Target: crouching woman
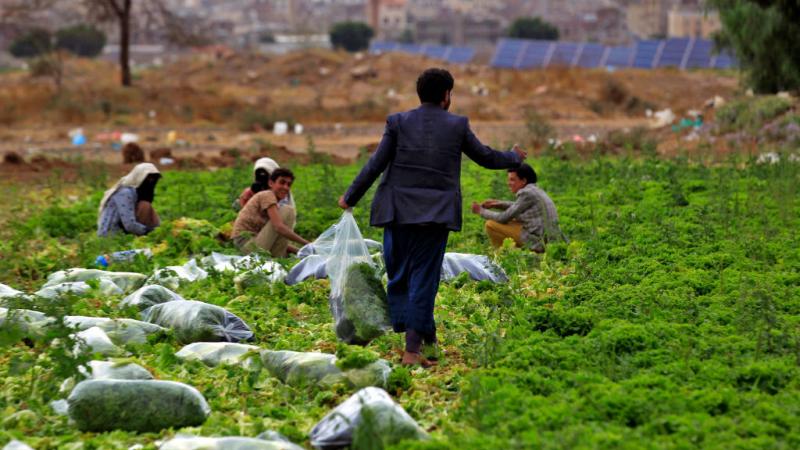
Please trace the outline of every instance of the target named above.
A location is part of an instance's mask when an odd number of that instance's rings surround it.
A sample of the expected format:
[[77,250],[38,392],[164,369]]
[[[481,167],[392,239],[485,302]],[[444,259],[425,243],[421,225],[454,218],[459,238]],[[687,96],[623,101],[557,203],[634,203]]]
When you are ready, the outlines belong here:
[[523,163],[517,168],[509,169],[507,183],[511,191],[516,197],[515,201],[486,200],[481,204],[473,203],[472,208],[473,213],[478,214],[486,220],[485,229],[494,248],[500,247],[506,238],[512,238],[518,247],[524,247],[538,253],[544,252],[546,242],[557,240],[566,239],[559,227],[557,210],[553,202],[547,194],[535,184],[537,180],[537,176],[533,168],[527,164]]
[[232,235],[234,243],[240,251],[246,254],[259,250],[269,252],[271,256],[278,258],[287,256],[288,253],[296,253],[298,249],[290,245],[290,241],[304,245],[310,242],[295,233],[296,213],[295,208],[281,201],[289,197],[294,178],[294,174],[288,169],[278,168],[272,171],[268,183],[269,189],[257,193],[250,198],[239,213],[234,224]]
[[134,167],[130,173],[123,177],[110,189],[106,191],[100,203],[97,227],[98,227],[97,236],[107,236],[121,232],[140,236],[148,233],[160,225],[160,218],[153,206],[156,185],[161,177],[159,170],[152,163],[141,163]]

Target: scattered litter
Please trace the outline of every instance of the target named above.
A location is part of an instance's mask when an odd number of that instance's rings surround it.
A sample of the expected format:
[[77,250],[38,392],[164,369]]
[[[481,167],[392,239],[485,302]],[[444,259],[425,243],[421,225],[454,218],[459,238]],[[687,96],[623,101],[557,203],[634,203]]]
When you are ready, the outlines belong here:
[[755,163],[762,164],[776,164],[780,162],[780,155],[775,152],[767,152],[759,155]]
[[140,249],[134,249],[114,252],[110,254],[99,255],[95,260],[95,264],[100,267],[105,268],[114,263],[121,262],[129,262],[134,260],[138,255],[142,255],[143,257],[148,259],[152,257],[152,251],[148,248],[144,248]]
[[120,137],[120,142],[123,146],[124,145],[131,143],[137,143],[139,140],[139,135],[132,133],[122,133]]
[[273,134],[278,135],[284,135],[288,133],[288,122],[278,121],[274,123],[273,130]]
[[76,128],[69,131],[68,135],[71,141],[74,146],[81,146],[86,144],[87,140],[85,136],[83,128]]
[[462,273],[468,273],[472,279],[477,281],[488,280],[497,283],[504,283],[509,280],[502,268],[490,260],[487,256],[483,255],[456,253],[447,252],[444,256],[441,277],[442,281],[448,281],[453,279]]
[[299,135],[303,134],[304,128],[302,124],[298,123],[294,125],[294,133],[295,135]]
[[134,307],[141,311],[151,306],[158,304],[176,300],[185,300],[180,295],[160,285],[146,285],[124,298],[120,303],[119,308]]
[[331,448],[348,447],[355,450],[369,448],[383,448],[391,446],[403,440],[417,440],[428,439],[427,433],[414,421],[402,407],[395,403],[389,395],[382,388],[368,387],[359,391],[338,406],[313,427],[310,433],[310,443],[316,448]]
[[151,306],[141,313],[144,321],[156,324],[166,328],[172,329],[178,342],[185,344],[196,342],[217,342],[221,341],[236,342],[248,340],[253,337],[253,333],[248,325],[239,317],[218,306],[191,300],[176,300]]
[[655,112],[653,115],[650,125],[651,128],[660,128],[664,127],[673,123],[676,118],[675,115],[671,109],[668,108],[663,110]]
[[[253,360],[249,357],[245,357],[246,355],[260,351],[258,346],[226,342],[197,342],[184,346],[181,350],[177,352],[175,356],[182,360],[191,361],[200,361],[209,366],[226,365],[241,365],[246,368],[253,367]],[[258,358],[258,354],[252,354],[251,357]]]
[[175,143],[177,139],[177,132],[174,130],[172,130],[167,133],[166,140],[167,145],[171,145]]
[[164,157],[159,159],[159,164],[163,166],[171,165],[175,163],[175,160],[172,158],[166,157]]
[[386,361],[380,360],[371,363],[361,368],[343,370],[336,366],[337,355],[314,352],[302,352],[261,350],[261,359],[264,366],[274,376],[286,384],[299,387],[313,385],[321,387],[328,387],[342,383],[353,389],[357,389],[370,386],[386,387],[391,369]]
[[776,94],[776,97],[783,99],[790,100],[792,100],[792,94],[786,91],[781,91]]
[[210,413],[210,409],[204,397],[195,388],[178,382],[150,380],[86,380],[77,385],[67,399],[69,416],[81,431],[105,431],[120,430],[142,432],[156,432],[162,429],[201,425]]

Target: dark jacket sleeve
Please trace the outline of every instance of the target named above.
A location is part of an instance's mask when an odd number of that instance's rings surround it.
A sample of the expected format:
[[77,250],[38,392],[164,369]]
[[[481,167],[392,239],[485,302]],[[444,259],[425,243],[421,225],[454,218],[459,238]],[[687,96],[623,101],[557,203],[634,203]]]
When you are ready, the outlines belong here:
[[522,162],[521,158],[513,151],[500,152],[482,144],[470,129],[468,119],[466,119],[465,130],[466,134],[462,148],[462,152],[479,165],[489,169],[506,169],[516,167]]
[[135,192],[132,188],[119,191],[108,200],[114,202],[116,208],[119,213],[123,228],[127,233],[139,236],[147,234],[151,229],[136,220],[135,210],[137,202]]
[[397,131],[395,121],[395,116],[389,116],[382,139],[375,153],[362,169],[348,189],[344,197],[345,203],[351,207],[356,205],[378,177],[395,157],[397,145]]

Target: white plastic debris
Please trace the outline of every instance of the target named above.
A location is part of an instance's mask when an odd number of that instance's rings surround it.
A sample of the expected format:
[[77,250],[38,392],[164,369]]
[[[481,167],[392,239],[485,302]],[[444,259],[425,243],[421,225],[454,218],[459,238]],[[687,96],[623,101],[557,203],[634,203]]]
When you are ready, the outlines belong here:
[[120,137],[120,142],[124,145],[130,143],[135,143],[139,141],[139,137],[137,134],[131,133],[122,133]]
[[288,133],[288,122],[279,121],[274,123],[273,132],[273,134],[278,135],[284,135]]
[[668,108],[663,110],[655,112],[651,121],[650,126],[652,128],[661,128],[667,126],[671,124],[675,121],[676,117],[671,109]]

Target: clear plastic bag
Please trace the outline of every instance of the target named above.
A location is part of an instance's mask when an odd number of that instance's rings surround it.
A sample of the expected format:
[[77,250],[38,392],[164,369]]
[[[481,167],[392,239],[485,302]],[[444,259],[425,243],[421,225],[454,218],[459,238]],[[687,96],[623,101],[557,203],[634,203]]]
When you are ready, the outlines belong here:
[[253,333],[247,324],[237,316],[218,306],[191,300],[178,300],[155,305],[142,312],[142,319],[147,322],[153,323],[173,330],[176,338],[180,343],[187,344],[195,342],[217,342],[221,341],[236,342],[252,339]]
[[241,291],[253,286],[278,283],[283,282],[287,275],[286,270],[278,262],[272,261],[266,261],[247,271],[239,274],[234,279],[234,283],[237,289]]
[[12,440],[5,445],[2,450],[33,450],[31,447],[20,441],[16,440]]
[[56,320],[48,316],[43,313],[36,311],[24,309],[8,309],[0,307],[0,331],[4,338],[32,338],[43,337],[47,331],[47,327]]
[[503,269],[484,255],[456,253],[445,253],[442,268],[441,277],[442,281],[448,281],[456,277],[461,273],[467,272],[472,279],[477,281],[488,280],[497,283],[504,283],[509,280]]
[[132,319],[122,318],[117,319],[96,317],[76,316],[65,316],[65,325],[75,328],[80,331],[86,330],[92,327],[97,327],[103,330],[116,345],[126,345],[131,343],[142,344],[147,342],[149,334],[164,334],[167,330],[160,326],[154,324]]
[[[66,282],[43,287],[32,295],[49,300],[57,300],[62,297],[67,295],[84,296],[88,294],[92,291],[92,287],[85,282],[81,281],[75,282]],[[100,277],[98,291],[104,295],[122,295],[124,292],[113,282],[109,279]]]
[[119,356],[127,354],[124,350],[116,346],[102,329],[98,327],[91,327],[87,329],[71,335],[76,341],[73,351],[74,355],[87,354],[100,354],[106,356]]
[[295,285],[309,278],[320,279],[327,278],[328,275],[326,269],[328,258],[327,256],[317,255],[309,255],[304,258],[291,269],[284,281],[288,285]]
[[321,387],[329,387],[340,383],[355,389],[371,386],[386,387],[391,369],[386,361],[380,360],[371,363],[361,368],[342,370],[336,365],[337,359],[336,355],[314,352],[303,352],[262,350],[261,357],[264,367],[274,376],[289,385],[300,387],[308,385],[315,385]]
[[163,443],[158,450],[302,450],[303,448],[297,445],[287,441],[273,440],[264,440],[260,438],[236,437],[206,437],[184,436],[178,436]]
[[173,290],[178,289],[182,283],[188,283],[207,278],[209,273],[199,267],[195,259],[191,259],[182,266],[169,266],[156,270],[147,280],[147,284],[158,284]]
[[94,269],[73,268],[56,272],[49,275],[46,282],[43,287],[49,287],[68,282],[77,282],[93,280],[108,280],[115,284],[122,292],[130,292],[142,286],[147,278],[147,276],[142,274],[130,272],[113,272]]
[[8,298],[19,297],[24,295],[22,292],[12,288],[4,284],[0,284],[0,298]]
[[310,432],[311,445],[317,449],[339,448],[348,447],[354,450],[369,448],[383,448],[405,440],[419,440],[429,438],[425,432],[402,407],[395,403],[389,395],[382,388],[368,387],[357,392],[324,417]]
[[124,308],[133,307],[141,311],[151,306],[158,304],[176,300],[185,300],[182,296],[160,285],[145,285],[123,299],[120,303],[120,308]]
[[329,303],[335,322],[335,331],[338,338],[345,343],[365,345],[373,339],[383,334],[391,327],[388,312],[388,303],[385,291],[379,277],[377,268],[370,254],[351,211],[346,210],[336,228],[333,247],[326,266],[326,271],[330,278],[331,291]]
[[259,347],[251,345],[225,342],[197,342],[184,346],[181,350],[177,352],[175,356],[182,360],[191,361],[195,360],[200,361],[209,366],[226,365],[240,365],[246,368],[250,368],[254,366],[252,358],[258,358],[258,355],[248,355],[252,353],[259,351]]
[[77,384],[67,399],[69,416],[81,431],[104,431],[121,430],[141,432],[154,432],[169,428],[177,428],[201,425],[210,413],[210,409],[204,397],[193,387],[177,382],[153,380],[87,380]]

